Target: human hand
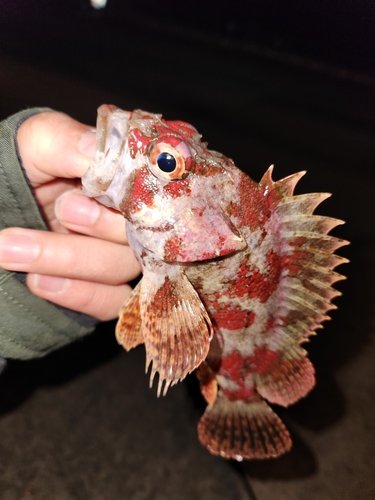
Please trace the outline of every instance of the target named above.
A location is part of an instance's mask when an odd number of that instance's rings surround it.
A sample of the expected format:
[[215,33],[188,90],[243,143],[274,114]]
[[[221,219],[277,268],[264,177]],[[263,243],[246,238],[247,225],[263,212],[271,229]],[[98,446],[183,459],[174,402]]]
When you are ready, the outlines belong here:
[[20,156],[40,207],[50,228],[51,232],[20,228],[8,228],[0,231],[0,266],[5,269],[27,273],[27,285],[33,293],[56,304],[91,315],[101,320],[114,319],[131,291],[127,282],[139,275],[140,269],[126,238],[124,217],[119,213],[102,205],[80,193],[80,180],[90,164],[95,152],[95,134],[92,128],[82,124],[61,113],[53,112],[44,112],[29,118],[19,127],[17,138]]

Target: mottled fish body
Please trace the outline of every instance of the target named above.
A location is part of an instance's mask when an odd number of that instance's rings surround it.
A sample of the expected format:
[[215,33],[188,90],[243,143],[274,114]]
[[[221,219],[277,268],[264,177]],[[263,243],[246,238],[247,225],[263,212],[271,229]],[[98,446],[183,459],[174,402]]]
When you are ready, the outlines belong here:
[[161,116],[141,111],[125,112],[112,105],[99,107],[97,153],[93,164],[83,178],[84,192],[124,214],[128,239],[142,267],[143,277],[122,309],[116,331],[117,340],[128,350],[144,342],[146,350],[146,367],[152,364],[150,384],[159,372],[158,395],[196,369],[202,392],[208,405],[198,427],[199,439],[211,452],[227,458],[242,459],[277,457],[289,450],[292,444],[286,427],[266,402],[287,406],[305,396],[315,384],[314,369],[302,346],[327,317],[327,312],[335,307],[330,301],[340,293],[331,286],[344,277],[332,270],[347,260],[333,253],[347,242],[328,235],[329,231],[343,221],[313,214],[314,208],[330,195],[317,193],[294,196],[293,191],[304,171],[276,182],[272,180],[270,167],[259,183],[254,182],[223,155],[209,150],[194,127],[183,122],[163,120]]

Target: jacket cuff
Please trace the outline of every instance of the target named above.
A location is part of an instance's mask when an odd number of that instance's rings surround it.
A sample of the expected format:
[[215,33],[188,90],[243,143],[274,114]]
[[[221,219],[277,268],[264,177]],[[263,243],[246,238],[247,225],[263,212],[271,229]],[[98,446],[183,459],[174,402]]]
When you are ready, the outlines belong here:
[[[25,285],[21,273],[13,273],[0,268],[0,356],[7,358],[29,359],[42,356],[93,331],[97,320],[91,317],[57,306],[32,294]],[[23,169],[17,147],[16,136],[19,126],[28,118],[38,113],[51,110],[47,108],[32,108],[20,112],[0,123],[0,230],[9,227],[20,227],[44,230],[48,229]]]

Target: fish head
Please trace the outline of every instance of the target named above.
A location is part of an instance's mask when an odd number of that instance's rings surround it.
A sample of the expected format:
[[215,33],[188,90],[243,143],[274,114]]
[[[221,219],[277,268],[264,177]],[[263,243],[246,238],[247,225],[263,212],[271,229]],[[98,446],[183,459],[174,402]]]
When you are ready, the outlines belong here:
[[190,262],[207,260],[226,255],[244,248],[245,243],[225,213],[226,206],[230,201],[234,184],[230,174],[231,160],[213,151],[209,150],[194,127],[185,122],[164,120],[161,115],[138,110],[131,112],[123,111],[114,106],[104,105],[98,109],[97,138],[97,152],[93,163],[82,180],[84,192],[106,205],[121,211],[141,248],[151,251],[157,258],[167,262]]

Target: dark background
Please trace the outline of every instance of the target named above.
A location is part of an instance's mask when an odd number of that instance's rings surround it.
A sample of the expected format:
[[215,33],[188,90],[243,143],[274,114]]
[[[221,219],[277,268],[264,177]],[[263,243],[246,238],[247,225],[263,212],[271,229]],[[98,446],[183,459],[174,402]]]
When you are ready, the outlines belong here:
[[50,106],[94,125],[97,107],[105,101],[129,110],[137,107],[163,113],[167,119],[182,119],[195,125],[212,147],[233,158],[237,165],[257,181],[272,162],[276,179],[300,170],[307,170],[298,192],[329,191],[334,194],[318,211],[348,221],[333,233],[353,243],[339,252],[352,260],[339,270],[350,278],[336,286],[345,294],[335,301],[339,308],[308,348],[317,370],[317,387],[305,400],[279,413],[293,433],[295,447],[285,458],[262,463],[253,462],[237,466],[210,455],[198,444],[195,427],[203,408],[194,377],[171,390],[167,397],[157,401],[143,372],[144,354],[142,347],[127,355],[113,341],[113,323],[103,324],[95,334],[44,359],[27,362],[12,361],[0,379],[0,498],[8,500],[167,499],[182,500],[194,498],[212,500],[249,498],[291,500],[372,499],[375,495],[375,428],[374,258],[375,252],[374,207],[375,3],[371,1],[303,1],[163,2],[111,0],[103,11],[95,11],[86,0],[37,1],[29,0],[2,0],[0,11],[0,119],[29,106]]

